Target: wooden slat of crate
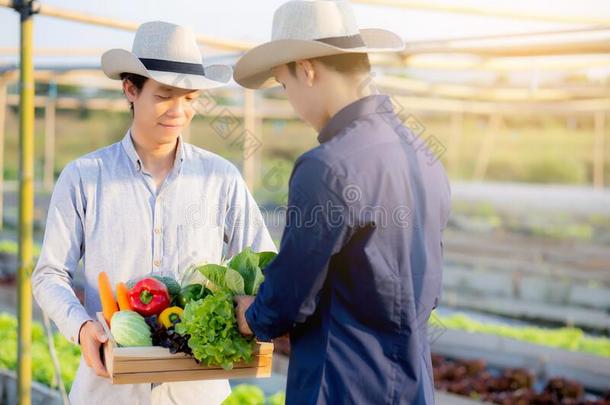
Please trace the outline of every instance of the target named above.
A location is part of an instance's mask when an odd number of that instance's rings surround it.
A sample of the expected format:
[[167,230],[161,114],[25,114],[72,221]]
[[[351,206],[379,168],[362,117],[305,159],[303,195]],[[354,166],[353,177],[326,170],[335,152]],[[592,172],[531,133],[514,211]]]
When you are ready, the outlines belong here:
[[[119,347],[113,346],[113,353],[115,360],[135,360],[143,358],[168,359],[182,359],[186,358],[189,359],[192,358],[184,353],[176,353],[174,354],[170,353],[168,349],[156,346],[146,347]],[[253,349],[253,355],[272,355],[273,351],[273,344],[265,342],[257,342],[256,346]]]
[[[220,367],[211,367],[198,364],[194,359],[188,358],[183,359],[174,359],[170,360],[162,359],[145,359],[122,361],[114,361],[113,370],[116,373],[123,373],[136,372],[144,370],[151,371],[157,370],[164,371],[195,370],[200,370],[205,369],[216,370],[223,369]],[[271,364],[271,356],[255,356],[252,362],[248,363],[241,362],[234,364],[234,369],[242,368],[265,367]]]
[[207,366],[199,364],[191,357],[183,353],[171,354],[168,349],[160,347],[118,347],[102,314],[98,313],[98,318],[109,338],[104,345],[104,353],[105,363],[113,384],[153,383],[183,381],[240,378],[262,378],[271,376],[272,365],[273,343],[257,342],[253,350],[253,360],[249,363],[240,362],[235,364],[233,369],[225,370],[218,366]]
[[238,378],[263,378],[271,376],[271,365],[259,368],[253,367],[229,370],[217,369],[188,370],[178,371],[124,373],[114,374],[112,377],[112,384],[158,383],[167,382],[202,380],[227,379]]

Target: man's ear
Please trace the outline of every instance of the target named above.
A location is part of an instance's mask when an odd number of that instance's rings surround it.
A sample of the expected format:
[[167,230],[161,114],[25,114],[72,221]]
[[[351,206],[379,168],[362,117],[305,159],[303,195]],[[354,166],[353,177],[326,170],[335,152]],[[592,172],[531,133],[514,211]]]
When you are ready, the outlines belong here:
[[125,95],[129,102],[133,103],[136,99],[138,95],[138,89],[130,80],[126,79],[124,80],[123,81],[123,90]]
[[297,70],[297,76],[299,71],[299,70],[303,71],[305,82],[308,87],[312,87],[316,76],[316,72],[313,64],[311,60],[300,60],[296,62],[298,67],[302,68]]

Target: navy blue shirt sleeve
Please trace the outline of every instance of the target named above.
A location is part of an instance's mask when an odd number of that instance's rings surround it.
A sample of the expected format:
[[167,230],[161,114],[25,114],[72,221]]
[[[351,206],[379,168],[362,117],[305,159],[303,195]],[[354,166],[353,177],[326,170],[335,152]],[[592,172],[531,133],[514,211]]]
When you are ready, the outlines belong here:
[[345,189],[341,181],[325,163],[314,158],[306,157],[300,159],[295,166],[289,185],[289,198],[286,216],[286,226],[282,237],[279,254],[266,268],[265,279],[252,305],[245,314],[248,324],[258,338],[262,340],[268,340],[280,336],[289,331],[296,322],[302,322],[315,311],[319,293],[326,279],[329,263],[332,256],[340,251],[350,237],[352,227],[349,223],[349,217],[343,195]]

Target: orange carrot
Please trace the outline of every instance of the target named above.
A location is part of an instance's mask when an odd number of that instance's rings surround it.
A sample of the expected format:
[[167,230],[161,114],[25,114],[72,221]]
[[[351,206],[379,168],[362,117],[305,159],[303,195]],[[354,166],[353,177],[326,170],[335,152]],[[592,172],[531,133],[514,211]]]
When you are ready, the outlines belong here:
[[106,272],[101,272],[98,277],[98,282],[99,294],[102,307],[102,311],[106,321],[110,326],[110,320],[113,314],[118,311],[118,307],[113,294],[109,278]]
[[120,310],[131,310],[131,307],[129,303],[128,296],[128,289],[125,283],[121,282],[119,282],[116,286],[116,292],[118,305]]

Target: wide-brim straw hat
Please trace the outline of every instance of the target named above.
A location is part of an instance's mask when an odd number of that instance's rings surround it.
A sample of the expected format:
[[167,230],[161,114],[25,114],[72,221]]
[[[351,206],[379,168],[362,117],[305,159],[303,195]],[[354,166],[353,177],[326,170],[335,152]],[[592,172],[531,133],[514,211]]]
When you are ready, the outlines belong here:
[[349,53],[399,52],[403,50],[405,45],[401,37],[394,33],[383,29],[359,29],[350,2],[343,0],[338,1],[324,0],[292,0],[279,7],[274,14],[272,30],[272,40],[248,51],[238,61],[234,70],[234,80],[244,87],[253,89],[273,86],[272,68],[298,60]]
[[196,36],[190,28],[160,21],[143,23],[136,32],[131,52],[124,49],[112,49],[105,52],[101,58],[102,69],[107,76],[112,79],[120,79],[121,73],[131,73],[143,76],[169,86],[191,90],[209,89],[225,85],[230,81],[232,73],[231,67],[226,65],[203,65],[203,57],[196,40]]

